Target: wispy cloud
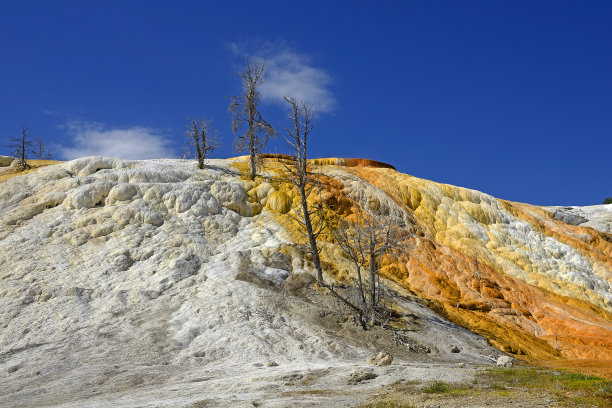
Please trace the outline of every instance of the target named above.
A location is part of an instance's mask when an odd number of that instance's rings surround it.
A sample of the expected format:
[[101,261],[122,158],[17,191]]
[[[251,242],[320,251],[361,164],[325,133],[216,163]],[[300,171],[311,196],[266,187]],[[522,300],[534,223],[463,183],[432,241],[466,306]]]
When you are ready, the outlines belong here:
[[260,89],[262,100],[269,103],[285,104],[283,97],[287,96],[295,98],[315,107],[321,113],[332,112],[338,103],[329,89],[333,79],[328,72],[321,68],[314,66],[312,58],[306,54],[295,51],[283,42],[263,42],[249,48],[237,43],[228,43],[228,49],[236,55],[247,56],[253,60],[266,60],[265,82]]
[[43,109],[42,112],[44,115],[51,116],[56,116],[59,114],[55,111],[47,109]]
[[175,155],[170,143],[159,130],[139,126],[118,128],[112,128],[96,122],[72,121],[63,126],[72,141],[72,146],[63,146],[59,149],[62,157],[68,160],[86,156],[106,156],[127,159],[138,159],[169,158]]

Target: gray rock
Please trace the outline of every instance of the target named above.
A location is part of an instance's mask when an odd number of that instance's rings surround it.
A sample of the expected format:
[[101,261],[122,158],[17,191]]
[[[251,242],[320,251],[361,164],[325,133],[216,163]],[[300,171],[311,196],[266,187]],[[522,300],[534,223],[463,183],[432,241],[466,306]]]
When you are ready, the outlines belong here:
[[380,366],[386,366],[390,365],[393,360],[393,356],[392,356],[388,353],[384,351],[380,351],[378,354],[369,356],[366,360],[368,364]]
[[7,373],[10,374],[11,374],[17,371],[21,368],[21,365],[15,365],[13,366],[12,366],[7,369]]
[[571,213],[570,210],[566,210],[560,209],[555,211],[553,215],[553,219],[572,225],[579,225],[589,221],[588,219],[576,214]]
[[504,367],[512,367],[513,365],[513,360],[512,358],[508,356],[503,355],[499,357],[498,357],[496,362],[497,366]]
[[348,378],[347,379],[347,383],[350,385],[354,385],[362,382],[368,380],[373,379],[377,377],[377,375],[372,372],[368,370],[359,370],[350,374]]
[[459,347],[455,345],[451,345],[450,350],[453,353],[460,353],[460,349]]

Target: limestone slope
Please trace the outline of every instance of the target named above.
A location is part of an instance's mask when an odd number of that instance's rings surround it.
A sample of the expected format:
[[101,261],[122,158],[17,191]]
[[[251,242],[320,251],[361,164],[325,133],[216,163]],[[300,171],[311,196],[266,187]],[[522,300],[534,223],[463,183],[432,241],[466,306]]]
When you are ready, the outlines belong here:
[[[275,360],[283,370],[360,362],[378,343],[339,314],[330,321],[312,299],[325,299],[325,292],[312,289],[306,298],[281,292],[287,279],[308,282],[312,270],[302,237],[288,213],[299,197],[282,178],[281,157],[266,158],[263,176],[248,182],[242,175],[248,164],[242,159],[211,160],[205,170],[197,170],[195,163],[176,160],[133,161],[91,157],[45,167],[0,182],[0,405],[12,406],[57,404],[80,398],[97,407],[96,395],[139,387],[179,384],[214,374],[229,380]],[[499,349],[524,360],[589,359],[612,360],[612,238],[605,226],[610,224],[605,205],[579,212],[588,221],[577,226],[557,218],[554,210],[500,200],[480,192],[421,179],[397,172],[390,166],[362,159],[318,159],[311,163],[321,170],[322,193],[313,199],[325,202],[329,217],[355,217],[368,208],[401,217],[413,235],[411,251],[382,260],[384,282],[403,297],[396,306],[407,328],[415,318],[420,329],[408,333],[416,343],[433,350],[423,357],[407,351],[409,359],[424,361],[486,363],[499,354],[484,339],[450,323],[445,318],[482,336]],[[329,236],[320,241],[327,281],[349,282],[353,273],[350,263]],[[461,354],[449,353],[450,342],[460,346]],[[226,393],[245,391],[227,386]]]
[[[307,287],[312,271],[302,247],[294,242],[291,231],[277,221],[285,215],[272,209],[275,197],[282,198],[282,186],[262,181],[244,182],[233,160],[212,160],[202,172],[193,163],[176,160],[128,161],[93,156],[42,168],[28,174],[15,176],[0,184],[0,406],[187,406],[210,396],[228,406],[250,406],[250,400],[279,391],[279,406],[287,406],[281,390],[265,388],[256,378],[279,378],[322,368],[339,370],[338,378],[344,378],[347,365],[364,364],[366,356],[379,347],[377,330],[363,334],[351,320],[329,306],[324,292],[308,289],[308,295],[295,296],[281,290],[290,274],[294,285]],[[433,351],[426,355],[428,362],[462,362],[486,364],[499,355],[484,339],[436,316],[432,311],[407,297],[400,306],[417,331],[410,335],[414,342]],[[461,348],[461,354],[450,353],[451,342]],[[402,361],[402,350],[397,348],[396,361]],[[265,368],[273,360],[279,368]],[[410,360],[425,359],[416,353]],[[231,400],[238,393],[243,402]]]
[[412,224],[416,234],[414,251],[402,259],[388,260],[387,277],[424,297],[437,302],[441,312],[456,322],[486,336],[498,347],[527,359],[574,358],[612,359],[612,238],[607,231],[569,224],[553,219],[553,213],[530,205],[499,200],[481,192],[419,179],[387,169],[362,167],[328,170],[342,185],[341,194],[364,206],[374,199],[389,211],[400,214]]
[[587,227],[570,225],[553,219],[553,213],[530,205],[499,200],[481,192],[420,179],[386,169],[358,167],[330,171],[344,186],[341,193],[365,206],[374,197],[390,210],[397,213],[413,223],[416,234],[414,251],[403,259],[390,261],[387,267],[387,277],[422,296],[437,302],[441,312],[456,322],[486,336],[497,347],[527,359],[574,358],[612,359],[612,314],[612,237],[606,232]]
[[[588,226],[577,226],[555,219],[554,212],[526,204],[504,201],[477,191],[438,183],[406,175],[375,162],[339,159],[318,159],[312,161],[313,166],[321,166],[323,190],[321,199],[340,216],[353,217],[368,207],[403,218],[410,231],[415,234],[413,250],[398,258],[383,260],[385,276],[405,289],[433,302],[432,307],[455,322],[485,336],[497,347],[526,360],[571,359],[612,360],[612,237],[604,227],[609,220],[608,205],[586,210],[599,230]],[[329,273],[343,282],[350,278],[351,268],[332,241],[323,247]],[[298,199],[292,191],[274,192],[273,198],[284,197],[266,204],[278,213],[289,212],[290,205],[284,203]],[[289,230],[296,229],[285,214],[276,218]],[[269,162],[271,172],[281,173],[282,169]]]

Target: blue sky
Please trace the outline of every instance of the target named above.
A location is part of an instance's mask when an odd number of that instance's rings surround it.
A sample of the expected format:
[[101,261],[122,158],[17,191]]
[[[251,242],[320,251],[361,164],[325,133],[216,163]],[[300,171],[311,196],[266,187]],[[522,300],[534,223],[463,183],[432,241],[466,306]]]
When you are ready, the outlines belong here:
[[[338,2],[70,1],[21,1],[0,4],[0,139],[16,136],[27,122],[34,137],[42,137],[60,159],[87,154],[107,154],[127,157],[178,156],[183,153],[185,125],[191,115],[211,118],[224,146],[214,156],[231,157],[233,136],[227,98],[240,92],[238,73],[246,55],[268,61],[261,113],[279,130],[285,127],[286,109],[279,101],[283,94],[302,98],[319,107],[319,118],[310,143],[310,157],[364,157],[390,163],[403,172],[428,179],[477,189],[501,198],[544,205],[588,205],[601,203],[612,191],[612,1],[366,1]],[[270,152],[286,151],[281,138],[267,147]],[[7,154],[4,142],[0,153]]]

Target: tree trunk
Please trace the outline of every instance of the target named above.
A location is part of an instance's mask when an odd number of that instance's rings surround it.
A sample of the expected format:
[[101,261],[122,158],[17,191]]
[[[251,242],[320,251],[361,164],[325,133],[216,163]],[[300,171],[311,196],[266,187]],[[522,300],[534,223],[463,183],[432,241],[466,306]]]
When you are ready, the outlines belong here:
[[20,168],[23,172],[27,167],[26,156],[26,139],[27,135],[25,131],[25,129],[22,133],[21,150],[20,164]]
[[[196,132],[194,139],[194,141],[196,145],[196,152],[198,160],[198,167],[199,169],[203,169],[204,160],[203,155],[200,144],[200,138],[197,133],[198,131],[197,126],[194,130],[194,132]],[[204,145],[202,142],[202,146]]]
[[248,104],[249,116],[248,121],[249,129],[248,133],[249,143],[250,165],[250,180],[254,180],[256,175],[256,155],[257,153],[255,147],[255,128],[254,130],[255,122],[255,91],[254,84],[251,84],[248,98],[247,102]]
[[361,274],[361,267],[359,263],[355,263],[356,265],[358,280],[358,284],[359,292],[361,297],[362,307],[366,307],[366,305],[367,305],[365,292],[363,286]]
[[376,275],[376,259],[373,253],[371,251],[370,256],[370,271],[371,293],[371,305],[373,309],[376,305],[376,279],[375,281]]
[[254,142],[252,138],[250,138],[250,180],[254,180],[256,175],[256,153],[254,147]]
[[305,225],[309,239],[313,261],[317,274],[317,283],[322,286],[324,285],[322,271],[316,239],[313,230],[308,210],[308,205],[304,186],[300,186],[300,192],[302,200],[302,210],[304,215],[304,219]]

